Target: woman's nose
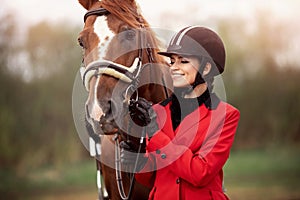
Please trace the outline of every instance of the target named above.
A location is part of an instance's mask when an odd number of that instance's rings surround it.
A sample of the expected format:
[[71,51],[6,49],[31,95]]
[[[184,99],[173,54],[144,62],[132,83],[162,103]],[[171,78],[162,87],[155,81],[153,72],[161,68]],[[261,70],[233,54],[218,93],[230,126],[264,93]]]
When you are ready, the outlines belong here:
[[172,62],[170,69],[173,71],[179,70],[180,69],[178,65],[178,62],[174,62],[173,64]]

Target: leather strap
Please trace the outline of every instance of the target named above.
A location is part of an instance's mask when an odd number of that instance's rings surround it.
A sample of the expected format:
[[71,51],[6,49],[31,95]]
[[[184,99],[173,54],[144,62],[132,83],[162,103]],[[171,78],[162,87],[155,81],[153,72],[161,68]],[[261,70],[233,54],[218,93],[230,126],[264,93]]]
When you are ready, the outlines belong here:
[[107,10],[103,8],[99,8],[99,9],[92,10],[87,12],[84,16],[84,22],[85,24],[86,20],[89,16],[94,15],[101,16],[110,14],[111,13]]

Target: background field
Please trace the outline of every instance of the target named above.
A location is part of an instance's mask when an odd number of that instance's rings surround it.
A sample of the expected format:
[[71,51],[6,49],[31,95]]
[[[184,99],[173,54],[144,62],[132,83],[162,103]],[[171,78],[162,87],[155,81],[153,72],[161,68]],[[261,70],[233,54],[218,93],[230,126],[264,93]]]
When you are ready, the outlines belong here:
[[[271,151],[245,151],[233,152],[229,160],[224,169],[225,173],[225,183],[228,196],[233,200],[263,199],[267,200],[284,199],[300,199],[300,185],[299,181],[300,171],[300,162],[299,151],[291,150],[273,150]],[[8,196],[18,199],[43,200],[51,200],[57,199],[66,200],[71,199],[76,200],[93,199],[97,199],[97,191],[95,183],[95,164],[93,160],[87,160],[80,163],[71,163],[58,167],[49,166],[32,171],[28,171],[27,175],[21,180],[12,180],[1,187],[9,192]],[[6,173],[1,179],[8,178]]]

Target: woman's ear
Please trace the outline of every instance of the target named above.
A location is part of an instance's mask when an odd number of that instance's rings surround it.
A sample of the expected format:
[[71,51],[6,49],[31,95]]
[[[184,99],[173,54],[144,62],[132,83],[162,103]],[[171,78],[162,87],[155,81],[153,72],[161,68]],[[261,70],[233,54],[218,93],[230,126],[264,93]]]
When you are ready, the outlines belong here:
[[212,69],[211,63],[207,62],[206,65],[203,70],[203,77],[205,77],[208,73],[209,75],[210,70],[211,72],[211,67]]

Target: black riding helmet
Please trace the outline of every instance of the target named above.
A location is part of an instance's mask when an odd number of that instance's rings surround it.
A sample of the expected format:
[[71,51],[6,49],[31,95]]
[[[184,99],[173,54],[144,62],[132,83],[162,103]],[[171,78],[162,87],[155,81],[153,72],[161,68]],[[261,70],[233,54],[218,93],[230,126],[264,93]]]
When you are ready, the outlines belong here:
[[210,62],[212,66],[210,73],[205,77],[205,79],[214,77],[220,74],[224,71],[225,65],[225,50],[224,45],[220,37],[213,31],[207,28],[198,26],[190,26],[181,30],[173,36],[165,52],[158,52],[158,54],[163,55],[169,57],[173,54],[184,56],[195,56],[199,58],[200,62],[199,74],[196,77],[195,83],[193,85],[193,89],[197,85],[201,83],[205,82],[201,75],[205,66],[207,62]]

